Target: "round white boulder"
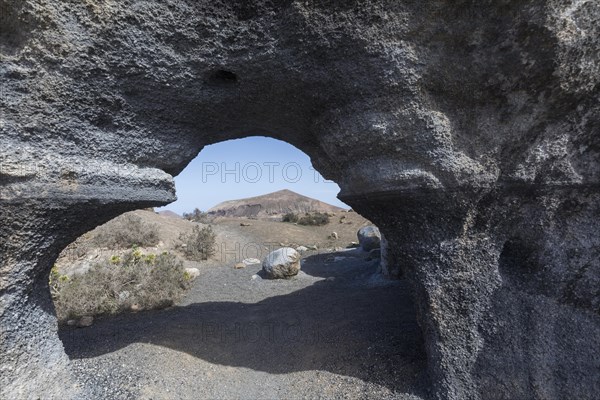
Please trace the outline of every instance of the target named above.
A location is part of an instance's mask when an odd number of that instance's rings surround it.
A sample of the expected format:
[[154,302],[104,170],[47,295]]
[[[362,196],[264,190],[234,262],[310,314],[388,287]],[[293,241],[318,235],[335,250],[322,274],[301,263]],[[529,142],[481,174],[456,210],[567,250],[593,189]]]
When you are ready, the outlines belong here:
[[267,278],[272,279],[285,279],[297,275],[300,270],[300,255],[295,249],[288,247],[284,247],[269,253],[263,261],[262,268]]
[[185,272],[187,273],[190,280],[196,279],[200,274],[200,272],[198,268],[185,268]]

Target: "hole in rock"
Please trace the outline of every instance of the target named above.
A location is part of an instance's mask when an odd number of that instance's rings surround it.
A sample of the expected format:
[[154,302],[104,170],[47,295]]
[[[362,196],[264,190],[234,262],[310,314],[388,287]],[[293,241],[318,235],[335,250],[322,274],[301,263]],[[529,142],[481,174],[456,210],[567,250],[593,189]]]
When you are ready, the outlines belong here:
[[[50,284],[60,322],[59,334],[82,382],[92,382],[92,390],[120,395],[183,398],[295,398],[301,389],[303,397],[320,397],[324,394],[360,393],[369,397],[393,397],[407,393],[419,396],[426,392],[425,354],[408,283],[404,280],[388,280],[381,275],[379,251],[367,252],[357,246],[357,230],[372,223],[335,197],[340,187],[322,177],[312,166],[308,156],[286,142],[263,137],[251,137],[208,145],[175,179],[179,199],[168,206],[125,213],[79,238],[63,251],[51,273]],[[286,267],[262,268],[272,251],[282,251]],[[284,279],[270,279],[269,273],[293,276]]]
[[506,241],[501,252],[499,260],[499,268],[503,278],[509,281],[513,284],[519,287],[523,286],[523,282],[531,282],[536,279],[536,274],[539,270],[539,265],[537,259],[537,254],[534,248],[525,240],[517,237],[513,237]]
[[230,71],[220,69],[211,73],[209,78],[209,82],[213,84],[224,84],[226,85],[235,83],[239,80],[236,74]]

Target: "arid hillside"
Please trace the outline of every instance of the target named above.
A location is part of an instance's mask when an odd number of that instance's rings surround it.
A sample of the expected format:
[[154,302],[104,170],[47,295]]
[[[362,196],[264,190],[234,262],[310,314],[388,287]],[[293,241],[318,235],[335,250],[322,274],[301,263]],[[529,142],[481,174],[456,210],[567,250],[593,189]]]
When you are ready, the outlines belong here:
[[208,215],[219,216],[235,217],[258,218],[265,218],[282,215],[288,213],[309,213],[313,212],[332,213],[343,211],[343,209],[299,194],[289,190],[283,190],[255,197],[243,199],[226,201],[215,206],[208,210]]
[[[249,221],[245,218],[231,217],[215,217],[210,224],[215,231],[216,253],[210,258],[213,262],[228,265],[239,261],[247,256],[262,259],[269,251],[286,246],[304,246],[318,249],[308,253],[327,252],[351,246],[357,239],[356,233],[362,227],[371,223],[358,213],[342,211],[330,214],[330,222],[321,226],[307,226],[270,219],[260,219]],[[101,232],[110,230],[111,226],[128,215],[138,218],[143,225],[156,230],[158,241],[152,246],[141,246],[141,251],[157,253],[167,251],[171,252],[182,258],[180,235],[190,232],[196,226],[206,226],[206,224],[200,224],[171,216],[146,210],[138,210],[119,217],[82,236],[63,251],[56,264],[61,273],[68,274],[86,271],[100,259],[111,257],[120,252],[106,248],[96,240]],[[240,253],[237,257],[233,257],[231,249],[238,249]]]

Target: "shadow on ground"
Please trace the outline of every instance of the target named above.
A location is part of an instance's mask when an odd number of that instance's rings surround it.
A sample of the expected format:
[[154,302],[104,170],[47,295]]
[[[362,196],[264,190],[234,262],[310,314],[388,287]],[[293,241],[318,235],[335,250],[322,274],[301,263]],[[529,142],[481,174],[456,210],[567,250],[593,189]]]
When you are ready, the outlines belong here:
[[[253,304],[234,302],[204,302],[158,311],[122,315],[98,320],[93,326],[83,329],[64,328],[59,331],[66,351],[71,359],[91,358],[116,351],[133,343],[149,343],[184,352],[211,363],[235,367],[243,367],[275,374],[309,370],[327,371],[382,385],[395,392],[422,395],[427,386],[425,367],[426,360],[421,333],[417,323],[408,283],[401,281],[376,287],[365,285],[349,284],[340,277],[340,272],[349,269],[332,266],[329,273],[320,275],[337,276],[334,280],[321,280],[307,287],[285,295],[270,297]],[[307,260],[302,269],[309,274],[317,274],[325,256],[319,255]]]

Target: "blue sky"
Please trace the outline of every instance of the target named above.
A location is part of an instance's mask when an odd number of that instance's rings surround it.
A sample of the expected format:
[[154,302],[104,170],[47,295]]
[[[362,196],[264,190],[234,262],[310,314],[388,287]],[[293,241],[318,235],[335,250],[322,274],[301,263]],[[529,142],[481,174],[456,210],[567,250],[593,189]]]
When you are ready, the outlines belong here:
[[205,147],[200,153],[175,179],[178,201],[156,210],[171,210],[178,213],[188,212],[197,207],[204,211],[223,201],[260,195],[284,189],[288,189],[303,195],[345,208],[350,208],[335,197],[340,189],[336,183],[324,179],[313,167],[308,156],[297,148],[285,142],[265,137],[250,137],[242,139],[226,141]]

